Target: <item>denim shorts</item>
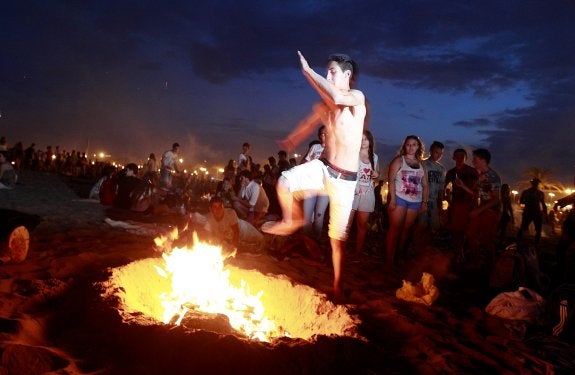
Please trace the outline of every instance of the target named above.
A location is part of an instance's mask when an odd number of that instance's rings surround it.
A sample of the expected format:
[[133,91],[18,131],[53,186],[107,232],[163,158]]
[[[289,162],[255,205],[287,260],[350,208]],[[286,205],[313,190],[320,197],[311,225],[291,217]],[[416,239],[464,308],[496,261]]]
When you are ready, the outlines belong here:
[[395,197],[396,205],[398,206],[402,206],[407,208],[408,209],[414,210],[418,211],[420,209],[422,202],[411,202],[397,196]]

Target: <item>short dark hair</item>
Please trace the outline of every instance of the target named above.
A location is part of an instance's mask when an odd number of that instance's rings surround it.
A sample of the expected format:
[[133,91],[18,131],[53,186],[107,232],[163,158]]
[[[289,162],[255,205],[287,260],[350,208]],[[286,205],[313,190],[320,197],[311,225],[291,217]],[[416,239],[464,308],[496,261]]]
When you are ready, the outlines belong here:
[[287,156],[287,152],[283,150],[279,150],[281,151],[278,151],[278,155],[280,155]]
[[483,148],[480,148],[473,151],[473,155],[477,157],[486,161],[488,165],[489,164],[490,164],[491,159],[491,155],[489,151],[488,150]]
[[243,143],[242,147],[248,147],[249,149],[250,145],[248,142],[244,142],[246,143]]
[[317,135],[319,139],[320,138],[321,138],[322,131],[324,133],[326,133],[326,127],[325,125],[321,125],[318,129]]
[[252,176],[250,171],[246,170],[242,170],[239,175],[241,178],[242,176],[248,178],[250,181],[252,178]]
[[453,155],[455,155],[457,153],[463,153],[467,158],[467,151],[465,149],[461,148],[458,148],[454,150]]
[[137,174],[138,170],[138,165],[134,163],[130,163],[125,166],[126,171],[127,170],[131,170],[135,173]]
[[210,205],[217,203],[222,203],[223,205],[223,201],[221,197],[217,195],[213,195],[215,196],[212,196],[209,202],[209,206]]
[[172,148],[172,149],[179,148],[180,147],[179,143],[175,142],[177,143],[173,143]]
[[343,71],[350,70],[351,74],[350,77],[350,81],[355,81],[357,74],[357,65],[353,59],[349,56],[345,54],[339,53],[333,53],[328,58],[328,63],[333,61],[337,63]]
[[433,142],[430,147],[430,150],[434,150],[432,149],[437,148],[443,149],[445,148],[444,144],[438,141],[433,141]]

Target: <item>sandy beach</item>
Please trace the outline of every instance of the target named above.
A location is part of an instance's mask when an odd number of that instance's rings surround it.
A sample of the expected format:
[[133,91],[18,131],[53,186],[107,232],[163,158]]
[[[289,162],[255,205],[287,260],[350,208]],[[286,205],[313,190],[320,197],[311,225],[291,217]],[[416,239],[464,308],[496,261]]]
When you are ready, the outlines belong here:
[[[114,301],[103,297],[99,285],[110,277],[111,269],[149,258],[159,258],[153,238],[181,224],[180,220],[130,222],[134,229],[110,226],[109,213],[99,202],[82,199],[63,176],[23,170],[16,189],[0,191],[0,207],[38,215],[43,219],[31,233],[30,250],[24,263],[0,265],[0,374],[313,374],[339,373],[354,374],[472,374],[485,373],[534,374],[573,373],[575,369],[575,347],[551,335],[550,327],[543,324],[502,319],[485,313],[485,307],[497,293],[485,287],[484,282],[457,270],[445,249],[430,247],[420,252],[416,260],[400,269],[387,268],[379,258],[368,256],[346,260],[344,272],[345,308],[357,321],[357,336],[317,335],[311,339],[283,338],[266,343],[249,340],[236,334],[226,334],[207,329],[188,329],[158,323],[149,325],[129,324],[123,320]],[[229,262],[235,267],[288,278],[294,287],[300,285],[312,288],[321,295],[329,293],[332,280],[331,264],[314,262],[296,253],[281,261],[267,253],[257,257],[240,254]],[[418,281],[424,271],[435,276],[439,297],[431,306],[407,302],[396,297],[396,290],[402,286],[402,280]],[[327,297],[319,308],[334,307]],[[544,245],[552,249],[554,240],[545,238]],[[372,245],[381,239],[375,237],[370,240]]]

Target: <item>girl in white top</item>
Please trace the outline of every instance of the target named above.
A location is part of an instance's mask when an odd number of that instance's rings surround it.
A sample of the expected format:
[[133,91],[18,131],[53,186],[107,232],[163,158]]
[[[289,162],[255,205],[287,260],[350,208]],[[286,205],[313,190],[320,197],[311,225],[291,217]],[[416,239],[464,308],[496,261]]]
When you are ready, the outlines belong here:
[[379,176],[379,170],[378,157],[374,152],[374,138],[371,132],[364,130],[362,140],[359,157],[358,179],[355,192],[350,221],[355,217],[356,225],[356,238],[354,255],[360,255],[363,249],[367,232],[367,223],[371,213],[374,211],[375,203],[374,182]]
[[[307,235],[312,235],[316,240],[320,241],[325,217],[325,212],[329,203],[329,199],[328,195],[320,192],[315,191],[313,192],[306,192],[306,195],[303,201],[303,212],[305,224],[302,229],[302,232]],[[323,154],[325,146],[326,136],[326,127],[322,125],[318,130],[318,135],[319,143],[311,145],[307,153],[304,158],[303,162],[308,162],[320,158]]]
[[388,178],[389,186],[389,194],[388,209],[390,226],[386,238],[386,253],[387,263],[391,265],[396,261],[396,251],[399,257],[404,258],[409,234],[418,214],[427,210],[427,203],[429,191],[427,178],[427,174],[421,162],[424,154],[424,146],[419,137],[410,134],[405,139],[396,157],[390,163]]

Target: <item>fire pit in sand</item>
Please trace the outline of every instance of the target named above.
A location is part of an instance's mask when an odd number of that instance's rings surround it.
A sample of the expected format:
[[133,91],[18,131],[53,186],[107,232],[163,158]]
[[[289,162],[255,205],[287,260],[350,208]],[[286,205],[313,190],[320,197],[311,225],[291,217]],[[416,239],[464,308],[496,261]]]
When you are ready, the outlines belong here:
[[163,250],[162,257],[144,259],[112,270],[111,278],[102,284],[105,298],[116,298],[119,302],[118,310],[125,323],[145,325],[180,325],[190,332],[201,330],[214,332],[224,335],[230,334],[259,341],[272,341],[279,338],[288,337],[313,340],[316,335],[359,337],[356,328],[360,322],[358,318],[349,314],[345,305],[335,305],[323,294],[308,286],[296,284],[284,275],[266,275],[254,270],[247,270],[225,264],[225,260],[234,254],[222,255],[222,249],[199,241],[194,234],[194,248],[171,247],[178,235],[176,231],[169,236],[156,239],[156,244]]

